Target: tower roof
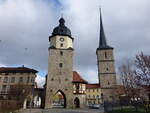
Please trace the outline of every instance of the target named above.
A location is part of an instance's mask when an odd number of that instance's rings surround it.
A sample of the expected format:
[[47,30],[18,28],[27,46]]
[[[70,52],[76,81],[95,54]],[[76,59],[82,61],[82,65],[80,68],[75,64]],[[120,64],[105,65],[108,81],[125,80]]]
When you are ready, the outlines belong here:
[[71,33],[70,29],[65,26],[65,21],[63,17],[62,16],[59,20],[59,25],[56,27],[54,29],[52,33],[52,36],[59,35],[67,36],[71,37]]
[[100,10],[100,30],[99,41],[99,45],[98,49],[113,49],[113,47],[110,47],[107,43],[105,34],[103,26],[101,12],[101,7]]

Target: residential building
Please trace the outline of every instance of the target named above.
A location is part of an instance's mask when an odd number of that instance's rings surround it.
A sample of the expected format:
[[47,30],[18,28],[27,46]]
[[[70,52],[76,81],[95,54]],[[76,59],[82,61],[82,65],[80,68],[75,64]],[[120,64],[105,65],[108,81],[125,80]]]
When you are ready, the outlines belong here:
[[87,105],[100,104],[102,103],[101,90],[100,86],[97,82],[96,84],[86,84],[86,97]]
[[[35,82],[36,74],[38,71],[23,66],[21,67],[0,67],[0,103],[5,103],[7,100],[8,105],[10,104],[11,106],[11,102],[13,99],[13,103],[16,103],[16,106],[19,102],[19,106],[22,107],[25,99],[29,97],[29,95],[32,95],[34,88],[36,84]],[[5,105],[4,104],[0,104],[1,105]],[[0,106],[1,109],[2,106]],[[28,103],[29,105],[29,100]],[[31,102],[31,99],[30,100]]]

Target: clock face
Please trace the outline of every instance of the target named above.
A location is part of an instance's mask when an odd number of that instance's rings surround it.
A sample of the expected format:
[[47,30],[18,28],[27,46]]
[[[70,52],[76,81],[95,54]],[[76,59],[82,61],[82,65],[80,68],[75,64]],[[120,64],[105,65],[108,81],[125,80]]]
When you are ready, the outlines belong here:
[[64,40],[64,38],[60,38],[60,41],[63,42]]

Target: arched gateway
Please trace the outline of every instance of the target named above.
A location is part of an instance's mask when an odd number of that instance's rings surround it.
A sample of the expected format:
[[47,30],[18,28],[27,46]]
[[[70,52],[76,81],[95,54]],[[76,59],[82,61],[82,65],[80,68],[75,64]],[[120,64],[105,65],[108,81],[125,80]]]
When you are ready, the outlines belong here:
[[66,108],[66,97],[64,93],[62,92],[64,91],[58,90],[54,96],[54,98],[52,106],[54,108]]
[[74,100],[75,108],[80,108],[80,101],[78,97],[77,96]]
[[[60,94],[62,94],[65,99],[65,102],[64,107],[69,108],[73,108],[73,86],[72,82],[73,70],[73,39],[71,35],[71,31],[65,26],[65,21],[62,17],[59,21],[59,25],[55,28],[54,29],[51,36],[49,38],[50,45],[48,51],[49,49],[48,66],[48,74],[46,80],[46,87],[45,104],[45,108],[51,108],[55,105],[54,102],[56,97]],[[58,94],[58,95],[56,95],[57,93],[55,92],[59,92]]]

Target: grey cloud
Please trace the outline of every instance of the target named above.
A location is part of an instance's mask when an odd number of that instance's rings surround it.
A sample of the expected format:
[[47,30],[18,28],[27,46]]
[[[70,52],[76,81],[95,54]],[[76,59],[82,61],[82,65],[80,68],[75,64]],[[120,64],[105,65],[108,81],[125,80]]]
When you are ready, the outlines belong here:
[[[59,1],[63,6],[64,11],[63,11],[67,26],[71,29],[73,37],[75,38],[74,45],[75,50],[74,61],[74,70],[76,70],[87,79],[91,82],[97,82],[97,71],[96,48],[98,47],[99,35],[99,13],[98,8],[100,4],[102,7],[102,13],[103,21],[105,32],[107,38],[107,42],[114,47],[114,52],[116,63],[116,69],[124,58],[133,58],[137,52],[142,51],[146,53],[150,53],[149,46],[150,38],[150,24],[149,22],[150,18],[149,14],[150,6],[149,8],[150,2],[149,0],[136,1],[138,0],[97,0],[93,1],[89,0],[63,0]],[[7,2],[0,3],[0,43],[0,63],[7,66],[16,65],[20,65],[24,64],[30,67],[32,67],[41,71],[47,71],[48,49],[49,44],[48,37],[51,33],[53,28],[58,25],[58,20],[60,16],[60,7],[55,7],[52,1],[50,4],[49,4],[40,0],[35,1],[33,0],[18,0],[10,1],[12,0],[7,0]],[[92,80],[89,79],[92,77]]]

